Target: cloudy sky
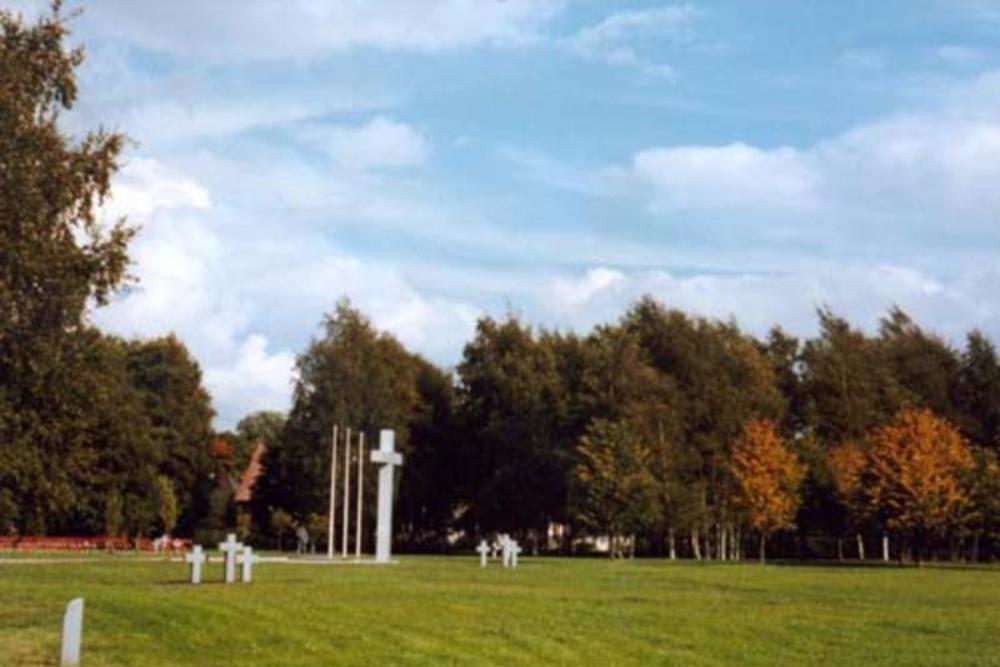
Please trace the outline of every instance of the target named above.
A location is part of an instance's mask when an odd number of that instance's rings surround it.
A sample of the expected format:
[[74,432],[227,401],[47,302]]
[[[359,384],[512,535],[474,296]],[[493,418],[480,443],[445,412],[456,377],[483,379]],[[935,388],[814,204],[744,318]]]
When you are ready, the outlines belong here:
[[[613,318],[644,292],[698,314],[735,318],[755,334],[778,322],[799,335],[815,331],[814,307],[825,303],[869,329],[894,302],[956,343],[971,326],[1000,336],[1000,3],[984,0],[662,3],[585,0],[274,0],[148,2],[91,0],[71,25],[90,55],[82,72],[82,100],[66,124],[76,132],[103,122],[134,137],[110,207],[143,226],[133,251],[138,284],[94,318],[109,331],[145,337],[175,331],[199,358],[223,428],[253,409],[288,407],[294,360],[338,298],[347,295],[380,326],[441,365],[455,364],[478,316],[516,310],[535,323],[580,330]],[[36,0],[13,0],[14,8],[34,13]]]

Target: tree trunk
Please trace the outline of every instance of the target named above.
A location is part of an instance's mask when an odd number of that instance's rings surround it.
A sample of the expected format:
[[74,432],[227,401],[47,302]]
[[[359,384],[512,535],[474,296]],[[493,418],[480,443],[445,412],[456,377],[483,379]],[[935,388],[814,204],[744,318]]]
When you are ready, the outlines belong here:
[[977,531],[973,538],[971,554],[971,560],[978,563],[980,555],[980,535]]
[[727,542],[728,533],[728,529],[725,525],[721,529],[719,549],[719,556],[721,561],[726,561],[728,557]]
[[861,533],[856,533],[856,538],[858,554],[858,561],[865,561],[865,550],[863,538]]
[[675,532],[673,527],[670,527],[668,531],[669,556],[670,560],[677,560],[676,545]]
[[759,546],[759,559],[762,566],[766,563],[766,534],[762,531],[760,535]]
[[882,539],[882,558],[884,562],[888,563],[890,559],[889,538],[887,534],[883,532]]
[[693,553],[695,560],[702,561],[702,556],[700,544],[700,537],[697,529],[693,529],[691,533],[690,538]]
[[843,543],[842,537],[838,536],[836,541],[837,561],[843,561],[843,546],[842,541]]

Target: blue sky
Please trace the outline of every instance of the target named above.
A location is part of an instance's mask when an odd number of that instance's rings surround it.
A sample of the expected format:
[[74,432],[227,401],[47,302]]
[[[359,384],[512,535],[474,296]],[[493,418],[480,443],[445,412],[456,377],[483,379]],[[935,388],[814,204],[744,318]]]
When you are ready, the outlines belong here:
[[[107,214],[126,214],[144,228],[134,247],[138,284],[93,317],[102,327],[128,336],[178,332],[200,360],[224,428],[252,409],[288,407],[294,360],[337,299],[346,294],[381,326],[439,364],[454,365],[479,316],[515,309],[536,324],[581,330],[616,317],[641,293],[701,315],[736,318],[755,334],[778,322],[801,336],[815,331],[815,308],[824,303],[870,330],[893,303],[957,343],[974,326],[1000,339],[1000,55],[1000,2],[686,2],[433,0],[236,2],[94,0],[73,21],[74,39],[88,48],[79,107],[65,121],[72,132],[105,122],[135,137]],[[44,2],[17,0],[12,7],[32,14]]]

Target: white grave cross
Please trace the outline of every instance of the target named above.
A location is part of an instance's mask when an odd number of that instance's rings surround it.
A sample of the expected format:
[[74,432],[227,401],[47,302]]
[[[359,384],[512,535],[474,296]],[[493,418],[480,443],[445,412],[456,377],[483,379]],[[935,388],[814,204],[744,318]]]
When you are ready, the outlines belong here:
[[190,564],[191,580],[191,584],[200,584],[202,581],[202,564],[206,562],[206,556],[201,545],[195,545],[190,553],[185,555],[185,561]]
[[391,557],[392,519],[394,480],[394,467],[402,465],[402,456],[394,450],[394,430],[382,430],[380,433],[379,448],[371,452],[371,461],[380,465],[378,483],[378,494],[375,561],[382,563],[390,562]]
[[509,549],[511,554],[510,559],[512,568],[516,568],[518,565],[518,556],[522,549],[516,541],[511,541]]
[[512,560],[512,553],[511,548],[514,542],[510,536],[505,533],[500,536],[501,555],[503,567],[510,567]]
[[75,667],[80,664],[84,602],[83,598],[75,598],[68,603],[63,620],[62,640],[61,663],[62,667]]
[[241,565],[241,579],[243,583],[252,583],[252,566],[259,558],[254,554],[251,546],[244,546],[242,552],[237,558],[238,561]]
[[234,533],[229,533],[225,542],[219,544],[218,548],[224,552],[225,561],[224,580],[226,584],[235,582],[236,559],[237,551],[243,548],[242,544],[236,541],[236,537]]
[[488,555],[491,549],[486,540],[482,540],[476,549],[476,550],[480,555],[480,559],[481,567],[486,567]]

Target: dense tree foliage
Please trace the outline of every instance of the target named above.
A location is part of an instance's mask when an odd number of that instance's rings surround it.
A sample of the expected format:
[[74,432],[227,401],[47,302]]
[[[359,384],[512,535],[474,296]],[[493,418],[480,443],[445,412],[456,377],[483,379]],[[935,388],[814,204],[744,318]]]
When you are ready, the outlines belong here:
[[[125,137],[100,130],[74,139],[60,128],[61,112],[71,108],[77,97],[75,73],[84,53],[63,47],[68,32],[56,3],[53,12],[28,26],[10,12],[0,10],[0,531],[36,533],[99,533],[147,535],[178,519],[191,523],[192,497],[205,470],[203,461],[212,412],[196,365],[177,339],[128,343],[102,334],[87,324],[88,307],[104,305],[127,277],[127,247],[136,230],[123,221],[102,220],[99,206],[108,195]],[[161,475],[171,484],[170,492],[158,482]]]

